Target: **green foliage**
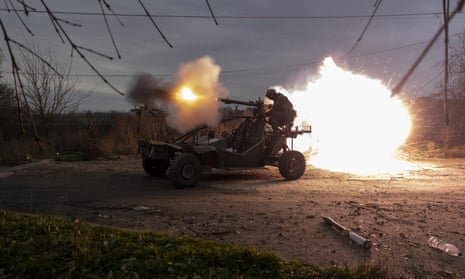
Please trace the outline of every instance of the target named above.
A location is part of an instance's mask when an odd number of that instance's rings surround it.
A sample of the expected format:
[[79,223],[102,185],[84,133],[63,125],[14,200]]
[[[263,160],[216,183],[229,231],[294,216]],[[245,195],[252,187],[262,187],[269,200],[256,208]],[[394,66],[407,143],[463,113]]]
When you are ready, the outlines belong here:
[[36,216],[0,211],[0,277],[5,278],[177,278],[381,278],[390,278],[378,267],[361,266],[355,269],[323,268],[294,261],[288,262],[271,253],[246,247],[220,244],[210,241],[150,232],[130,231],[80,223],[58,217]]

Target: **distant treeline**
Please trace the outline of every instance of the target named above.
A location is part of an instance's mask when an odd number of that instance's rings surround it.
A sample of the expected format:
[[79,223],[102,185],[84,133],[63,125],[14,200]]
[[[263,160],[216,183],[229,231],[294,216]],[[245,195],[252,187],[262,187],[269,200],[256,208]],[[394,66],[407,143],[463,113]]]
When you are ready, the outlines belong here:
[[442,147],[456,147],[465,145],[465,100],[457,99],[452,99],[447,102],[448,117],[446,117],[446,113],[444,100],[440,97],[432,95],[418,98],[410,102],[409,107],[413,122],[413,129],[408,140],[409,143],[424,142],[432,142]]
[[[55,156],[59,154],[80,153],[83,159],[92,159],[102,156],[137,154],[137,140],[142,139],[165,140],[174,138],[179,135],[176,131],[168,127],[165,120],[166,114],[160,110],[153,110],[135,109],[130,112],[88,112],[70,113],[52,116],[46,128],[37,125],[36,129],[44,142],[38,143],[31,132],[30,121],[24,120],[26,134],[21,134],[14,108],[9,108],[0,112],[0,157],[1,163],[17,163],[35,158]],[[451,148],[465,145],[465,101],[459,101],[449,102],[449,125],[446,125],[443,99],[433,96],[428,96],[412,100],[408,103],[413,122],[413,129],[406,145],[427,146],[437,148]],[[234,113],[232,110],[226,110],[222,113],[227,117]]]

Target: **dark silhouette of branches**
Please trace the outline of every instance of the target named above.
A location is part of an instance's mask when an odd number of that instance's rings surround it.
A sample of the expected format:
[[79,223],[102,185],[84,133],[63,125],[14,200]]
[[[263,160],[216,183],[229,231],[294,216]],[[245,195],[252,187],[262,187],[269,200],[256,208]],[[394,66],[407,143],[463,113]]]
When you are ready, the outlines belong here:
[[38,144],[39,149],[42,150],[41,142],[47,142],[39,136],[35,123],[33,119],[29,104],[25,94],[24,86],[19,72],[19,68],[12,50],[11,43],[12,42],[8,35],[4,23],[0,18],[0,26],[4,35],[4,39],[7,45],[8,51],[9,52],[12,65],[12,69],[14,81],[15,95],[17,106],[18,121],[19,123],[21,133],[25,135],[26,131],[24,125],[24,120],[23,116],[22,107],[23,101],[26,112],[31,124],[35,139]]
[[55,29],[71,46],[73,51],[76,51],[79,55],[96,74],[110,87],[119,94],[123,96],[124,94],[106,79],[104,75],[97,70],[97,69],[84,54],[82,51],[83,50],[96,54],[109,59],[114,59],[110,56],[105,55],[93,50],[79,45],[74,42],[69,35],[62,26],[61,22],[68,23],[67,21],[63,21],[56,17],[44,0],[41,0],[42,5],[46,10],[52,23],[55,27]]
[[104,6],[105,4],[106,8],[111,10],[110,5],[106,2],[103,0],[98,0],[99,5],[104,19],[105,23],[111,39],[113,45],[117,54],[119,59],[121,59],[121,57],[120,53],[116,44],[109,24],[107,18],[104,8]]
[[209,9],[211,15],[216,25],[218,25],[218,23],[214,13],[209,2],[209,0],[206,0],[206,3]]
[[[117,19],[121,26],[124,26],[123,22],[120,19],[118,15],[114,12],[109,3],[105,0],[100,0],[105,6],[113,15]],[[103,16],[103,13],[102,14]]]
[[153,18],[150,14],[149,12],[143,3],[142,0],[138,0],[138,1],[145,12],[147,16],[150,20],[159,33],[162,38],[163,38],[170,48],[173,48],[172,44],[168,41],[166,37],[158,26],[155,22]]
[[[66,19],[59,16],[60,12],[56,12],[47,4],[46,0],[35,1],[29,0],[4,0],[4,5],[8,12],[13,12],[19,20],[24,28],[30,36],[35,36],[32,30],[28,25],[25,19],[31,12],[39,12],[38,4],[45,10],[39,11],[48,15],[52,28],[58,36],[62,43],[68,43],[71,47],[71,57],[75,52],[83,60],[100,79],[116,92],[121,95],[125,95],[109,81],[104,74],[100,72],[94,64],[89,60],[85,54],[87,52],[112,60],[112,56],[103,53],[85,46],[74,40],[65,29],[63,25],[68,25],[74,27],[82,27],[81,24],[74,23]],[[110,0],[97,0],[103,20],[118,58],[121,60],[122,56],[117,46],[116,40],[111,30],[107,15],[110,14],[114,16],[123,27],[124,25],[117,14],[111,7]],[[168,41],[167,37],[162,31],[155,21],[153,16],[141,0],[137,0],[140,6],[153,25],[160,35],[170,48],[174,46]],[[6,35],[7,28],[4,23],[2,29],[4,37],[8,37],[8,43],[10,46],[8,49],[10,58],[15,56],[11,43],[24,49],[18,41],[14,40]],[[217,25],[217,22],[210,5],[207,0],[208,7]],[[17,69],[12,71],[14,73]]]
[[[108,81],[104,74],[100,72],[97,68],[85,54],[90,53],[111,60],[113,57],[83,45],[77,41],[66,31],[65,26],[78,27],[82,27],[82,24],[74,23],[60,16],[68,15],[66,13],[56,12],[47,4],[46,0],[3,0],[4,6],[9,13],[13,13],[19,20],[23,27],[32,38],[34,33],[27,23],[27,18],[31,12],[47,15],[52,27],[59,39],[64,44],[69,44],[71,48],[71,59],[75,52],[100,79],[116,92],[122,96],[125,94]],[[42,74],[46,77],[65,78],[71,76],[69,71],[63,74],[58,71],[54,65],[34,49],[32,49],[12,38],[8,33],[7,26],[4,21],[0,18],[0,26],[7,49],[8,53],[4,53],[0,49],[0,54],[3,58],[8,57],[12,68],[11,73],[13,77],[14,87],[14,97],[16,101],[18,121],[21,133],[25,134],[24,116],[28,116],[35,137],[41,150],[40,142],[46,142],[39,137],[33,117],[31,106],[28,99],[22,75],[27,74],[38,74],[27,72],[22,74],[15,52],[18,48],[24,56],[26,54],[31,58],[37,59],[37,62],[43,65],[51,71],[42,70]],[[107,12],[115,17],[123,27],[123,22],[118,18],[119,14],[111,9],[110,0],[97,0],[104,23],[109,34],[117,56],[121,59],[121,55],[119,51],[109,23],[107,17]],[[154,20],[154,16],[150,14],[148,9],[141,0],[137,0],[140,6],[160,35],[170,48],[174,48]],[[217,22],[210,5],[207,0],[207,5],[217,25]],[[38,7],[44,9],[39,11]]]
[[[11,11],[13,11],[16,15],[17,17],[20,21],[23,26],[32,37],[34,35],[30,28],[28,26],[24,21],[19,13],[18,8],[17,10],[12,0],[8,0],[8,1],[12,7],[13,8],[8,10]],[[21,0],[18,0],[18,1],[22,6],[23,4],[23,10],[26,15],[28,15],[29,11],[29,9],[34,10],[36,10],[35,9],[29,6]],[[6,6],[8,5],[6,1],[7,0],[5,0],[5,4]]]
[[61,77],[63,77],[63,75],[52,65],[38,53],[35,51],[19,42],[15,41],[17,40],[10,39],[10,42],[13,43],[18,46],[22,49],[28,52],[32,55],[36,57],[38,59],[43,63],[49,67],[55,74]]
[[16,62],[15,56],[14,56],[11,45],[11,41],[7,32],[4,23],[0,17],[0,26],[2,30],[4,36],[4,40],[7,46],[9,55],[11,60],[12,68],[12,73],[14,81],[14,86],[15,90],[14,90],[17,107],[18,120],[21,132],[24,134],[25,132],[23,116],[21,108],[21,104],[20,89],[23,93],[23,87],[19,73],[19,68]]
[[[22,61],[22,65],[25,71],[23,75],[26,91],[25,95],[35,116],[38,118],[41,125],[47,136],[48,127],[54,117],[66,112],[74,112],[88,95],[77,94],[75,90],[78,80],[65,75],[71,70],[71,63],[64,64],[57,59],[50,48],[45,52],[40,50],[36,44],[29,48],[35,51],[21,51]],[[57,75],[51,72],[54,71],[65,73],[62,75]],[[44,64],[44,59],[38,57],[36,54],[40,54],[40,57],[44,57],[48,62]]]

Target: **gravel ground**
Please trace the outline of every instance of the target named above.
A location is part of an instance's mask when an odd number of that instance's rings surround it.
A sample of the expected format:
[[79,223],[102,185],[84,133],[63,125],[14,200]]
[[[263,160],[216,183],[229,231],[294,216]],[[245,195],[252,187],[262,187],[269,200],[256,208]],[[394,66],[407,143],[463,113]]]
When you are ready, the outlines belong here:
[[[13,167],[0,167],[0,209],[41,214],[60,215],[81,221],[126,228],[169,232],[178,235],[186,235],[242,245],[248,245],[273,251],[287,259],[295,259],[322,265],[353,266],[360,264],[382,264],[393,274],[410,278],[465,278],[464,257],[453,257],[427,246],[427,239],[433,234],[454,243],[465,250],[465,159],[447,159],[423,163],[419,169],[401,174],[362,176],[331,172],[309,167],[301,179],[294,181],[284,181],[276,168],[231,172],[217,171],[203,175],[200,181],[195,187],[187,189],[175,189],[167,178],[155,178],[147,176],[143,171],[139,157],[120,157],[107,160],[80,162],[58,162],[49,160]],[[329,216],[355,232],[370,239],[374,245],[369,249],[361,248],[323,222],[322,216]]]

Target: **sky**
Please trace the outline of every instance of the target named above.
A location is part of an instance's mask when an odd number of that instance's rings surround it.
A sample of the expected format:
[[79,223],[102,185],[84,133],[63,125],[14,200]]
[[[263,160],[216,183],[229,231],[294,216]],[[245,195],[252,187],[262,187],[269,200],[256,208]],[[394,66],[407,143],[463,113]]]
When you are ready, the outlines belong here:
[[[219,25],[213,21],[206,0],[142,0],[151,15],[157,15],[153,19],[172,47],[164,40],[144,12],[138,1],[118,0],[106,0],[119,18],[108,15],[108,21],[121,58],[118,57],[108,31],[97,0],[45,0],[48,6],[62,18],[83,26],[79,27],[64,25],[67,32],[76,44],[114,57],[111,61],[89,52],[83,52],[91,62],[120,92],[127,92],[134,77],[141,73],[148,73],[170,82],[181,65],[205,56],[211,57],[221,68],[220,81],[228,91],[230,98],[242,100],[255,100],[263,96],[268,87],[279,85],[289,88],[303,87],[308,80],[314,79],[324,58],[332,55],[337,64],[348,70],[378,79],[392,88],[399,82],[443,23],[441,0],[396,0],[382,1],[373,19],[358,43],[356,44],[368,22],[375,7],[376,0],[236,0],[208,0]],[[77,90],[91,94],[81,106],[81,110],[106,111],[112,110],[129,111],[134,105],[110,87],[75,53],[71,59],[71,44],[62,42],[53,28],[47,15],[39,12],[21,17],[34,35],[29,34],[16,15],[5,10],[5,1],[0,1],[0,15],[10,38],[27,45],[35,44],[44,50],[51,49],[60,63],[72,63],[71,74],[80,81]],[[441,36],[403,88],[402,95],[413,98],[431,93],[438,89],[442,76],[441,63],[444,59],[444,38]],[[465,28],[465,13],[459,13],[450,24],[451,43]],[[11,66],[9,57],[4,57],[3,66],[4,77],[11,82]],[[45,10],[38,0],[27,1],[39,11]],[[3,56],[7,55],[6,43],[2,40],[0,46]],[[455,8],[458,0],[451,0],[451,11]],[[13,51],[19,57],[17,46]]]

